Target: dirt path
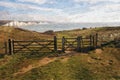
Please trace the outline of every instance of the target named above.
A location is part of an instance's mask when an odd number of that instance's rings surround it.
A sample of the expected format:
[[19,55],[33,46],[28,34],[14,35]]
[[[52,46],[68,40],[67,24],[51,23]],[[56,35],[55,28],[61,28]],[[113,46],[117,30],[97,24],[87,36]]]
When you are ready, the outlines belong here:
[[65,62],[67,61],[69,56],[78,55],[76,52],[66,52],[65,54],[61,54],[55,57],[55,56],[50,58],[46,57],[42,59],[39,60],[37,64],[33,64],[29,65],[26,67],[24,67],[17,72],[13,74],[13,76],[17,76],[18,75],[23,74],[35,68],[37,68],[41,66],[47,65],[47,64],[56,60],[57,59],[62,58],[64,59],[60,61]]
[[55,56],[54,58],[50,58],[46,57],[47,58],[43,58],[41,61],[40,59],[35,67],[34,64],[32,64],[26,67],[24,67],[18,71],[19,72],[12,74],[15,76],[20,75],[18,74],[23,74],[33,69],[34,68],[35,68],[46,65],[47,64],[56,60]]

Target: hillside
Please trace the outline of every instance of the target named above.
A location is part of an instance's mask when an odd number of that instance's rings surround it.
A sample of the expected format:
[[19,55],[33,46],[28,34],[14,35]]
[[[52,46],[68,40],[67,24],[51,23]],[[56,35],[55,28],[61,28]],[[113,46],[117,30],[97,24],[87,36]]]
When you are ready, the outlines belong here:
[[41,38],[43,39],[48,38],[50,38],[55,35],[48,35],[41,33],[37,33],[39,32],[25,30],[20,28],[8,27],[2,27],[1,25],[0,30],[0,37],[1,37],[0,41],[9,39],[22,40],[37,40]]
[[119,37],[120,35],[120,27],[98,27],[96,28],[90,28],[86,29],[88,28],[82,29],[68,30],[69,31],[65,30],[67,31],[62,31],[56,32],[59,37],[62,37],[63,35],[67,37],[71,36],[69,37],[82,36],[89,36],[90,34],[94,34],[98,33],[99,37],[107,37],[112,38]]
[[[0,80],[120,80],[120,48],[112,47],[103,47],[89,52],[87,53],[81,53],[70,51],[66,53],[60,53],[62,54],[54,53],[32,53],[28,54],[26,53],[10,55],[6,55],[2,58],[0,58]],[[120,31],[120,27],[110,28],[99,28],[91,29],[79,30],[63,31],[57,32],[53,35],[43,34],[45,33],[32,32],[27,30],[19,29],[21,28],[4,27],[0,27],[1,36],[5,38],[2,40],[1,38],[1,42],[10,38],[20,40],[34,40],[50,38],[54,36],[55,35],[57,35],[57,37],[63,37],[61,36],[70,37],[76,37],[81,35],[86,36],[87,36],[90,34],[94,34],[97,32],[102,36],[106,37],[105,40],[109,38],[109,40],[111,39],[119,38]],[[6,37],[2,35],[7,35]]]

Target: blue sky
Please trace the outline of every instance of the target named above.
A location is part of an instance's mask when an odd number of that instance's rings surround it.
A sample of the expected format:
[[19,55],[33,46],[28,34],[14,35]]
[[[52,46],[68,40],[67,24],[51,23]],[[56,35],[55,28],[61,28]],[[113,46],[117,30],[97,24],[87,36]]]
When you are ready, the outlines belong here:
[[38,20],[47,21],[64,22],[120,22],[120,0],[0,0],[0,13],[1,17],[0,18],[1,20],[5,19],[16,20]]

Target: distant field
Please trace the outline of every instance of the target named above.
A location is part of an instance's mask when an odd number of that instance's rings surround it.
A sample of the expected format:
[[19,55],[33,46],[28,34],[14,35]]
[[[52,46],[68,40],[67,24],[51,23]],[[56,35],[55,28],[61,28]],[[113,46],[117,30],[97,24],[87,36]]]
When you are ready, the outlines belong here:
[[88,28],[83,29],[85,28],[81,29],[69,30],[63,31],[59,31],[55,33],[60,37],[62,37],[64,35],[65,36],[69,36],[67,37],[71,36],[69,37],[82,36],[88,36],[88,35],[97,33],[101,36],[103,36],[107,34],[118,33],[120,34],[120,27],[100,27],[96,28],[93,28],[89,29],[91,28],[86,29]]

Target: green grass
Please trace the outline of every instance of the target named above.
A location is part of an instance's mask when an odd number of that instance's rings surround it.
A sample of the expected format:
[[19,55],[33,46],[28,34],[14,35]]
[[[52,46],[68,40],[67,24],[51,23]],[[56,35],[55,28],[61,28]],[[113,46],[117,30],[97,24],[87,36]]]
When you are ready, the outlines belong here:
[[18,70],[24,67],[26,67],[30,64],[34,64],[35,63],[40,59],[44,58],[44,57],[48,56],[49,53],[32,53],[26,54],[28,53],[23,53],[19,54],[19,53],[11,56],[7,56],[7,55],[3,57],[5,58],[1,59],[0,60],[0,80],[7,80],[5,79],[11,80],[12,77],[13,79],[13,74],[17,72],[18,72]]
[[[57,60],[46,65],[41,67],[35,68],[31,70],[24,74],[14,77],[14,80],[120,80],[120,67],[119,69],[120,64],[120,60],[118,59],[119,58],[114,56],[119,54],[114,54],[115,52],[118,53],[120,51],[119,49],[109,48],[105,48],[105,50],[101,53],[96,53],[93,51],[89,53],[91,54],[80,54],[76,56],[70,56],[68,60],[64,62],[65,61],[61,61],[65,58],[58,58]],[[109,49],[109,53],[108,51]],[[120,56],[119,57],[120,59]]]

